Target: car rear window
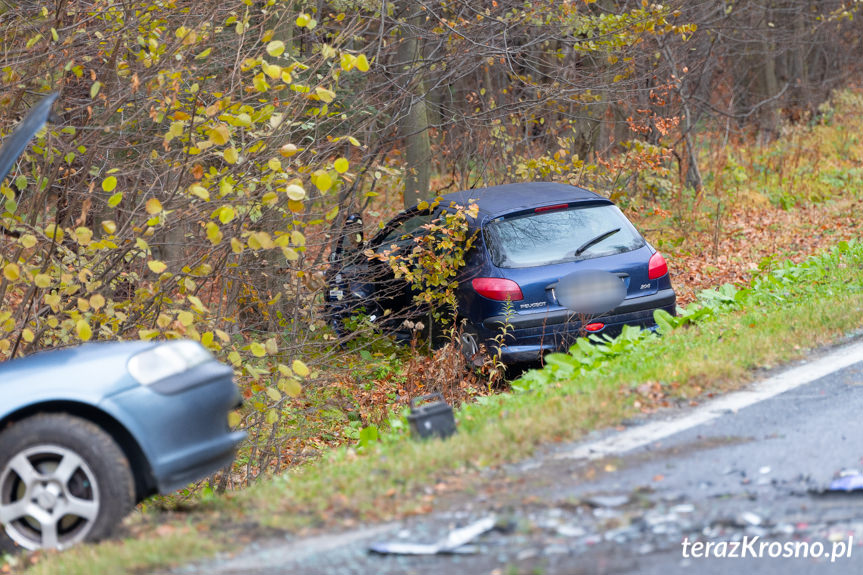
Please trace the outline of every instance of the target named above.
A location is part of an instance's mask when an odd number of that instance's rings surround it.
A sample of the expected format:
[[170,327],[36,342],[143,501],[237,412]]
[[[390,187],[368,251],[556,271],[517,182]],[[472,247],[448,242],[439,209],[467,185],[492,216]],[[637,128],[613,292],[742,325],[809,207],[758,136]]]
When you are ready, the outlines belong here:
[[[486,245],[495,266],[503,268],[516,268],[533,267],[606,256],[638,249],[644,245],[644,240],[616,206],[606,204],[581,207],[572,207],[565,209],[498,218],[485,225],[483,229]],[[577,250],[591,240],[618,228],[618,231],[587,247],[580,254],[576,254]]]

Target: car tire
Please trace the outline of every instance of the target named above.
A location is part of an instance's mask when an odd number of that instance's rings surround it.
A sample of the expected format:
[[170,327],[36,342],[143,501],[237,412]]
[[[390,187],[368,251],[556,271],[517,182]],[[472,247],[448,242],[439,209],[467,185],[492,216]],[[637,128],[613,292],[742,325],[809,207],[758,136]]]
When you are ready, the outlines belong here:
[[475,369],[482,367],[486,359],[486,354],[481,351],[478,339],[478,334],[465,325],[459,334],[459,349],[468,365]]
[[66,414],[39,414],[12,424],[0,434],[0,521],[4,529],[0,532],[0,552],[44,548],[63,549],[82,541],[94,541],[107,537],[135,503],[135,483],[129,462],[122,450],[110,435],[92,422]]

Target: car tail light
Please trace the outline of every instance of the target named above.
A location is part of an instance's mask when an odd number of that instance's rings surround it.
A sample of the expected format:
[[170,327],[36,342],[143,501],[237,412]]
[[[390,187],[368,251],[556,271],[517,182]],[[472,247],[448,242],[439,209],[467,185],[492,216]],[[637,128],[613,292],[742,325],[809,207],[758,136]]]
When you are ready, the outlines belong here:
[[472,280],[472,286],[477,293],[487,298],[498,301],[504,301],[508,299],[511,301],[523,300],[523,295],[519,285],[515,282],[511,280],[502,278],[476,278]]
[[648,264],[648,278],[651,280],[656,279],[665,275],[668,273],[668,267],[666,262],[662,255],[658,252],[655,252],[651,257]]
[[535,213],[540,213],[544,212],[557,210],[569,208],[569,204],[558,204],[549,206],[539,207],[535,209]]
[[602,330],[605,326],[605,324],[601,322],[594,322],[588,324],[584,326],[585,330],[591,332],[596,332]]

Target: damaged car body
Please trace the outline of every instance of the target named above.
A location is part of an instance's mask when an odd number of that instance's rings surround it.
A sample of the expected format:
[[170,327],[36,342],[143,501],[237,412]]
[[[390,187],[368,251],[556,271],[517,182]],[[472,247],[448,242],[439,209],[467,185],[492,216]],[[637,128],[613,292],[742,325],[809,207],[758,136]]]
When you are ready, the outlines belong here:
[[[229,429],[228,413],[241,404],[241,396],[233,380],[233,369],[218,360],[199,343],[187,340],[91,343],[38,353],[0,363],[0,553],[26,549],[64,549],[77,543],[105,538],[136,503],[155,493],[170,493],[231,464],[238,446],[246,433]],[[48,121],[57,94],[51,94],[36,104],[0,148],[0,182],[5,178],[32,138]]]
[[399,214],[364,245],[356,228],[359,217],[351,217],[353,228],[334,252],[326,298],[333,328],[343,333],[350,314],[360,310],[395,331],[405,318],[421,319],[424,309],[414,303],[409,283],[395,279],[387,264],[363,254],[412,246],[416,237],[427,230],[424,226],[449,206],[477,204],[477,216],[468,220],[477,238],[459,273],[457,293],[461,346],[466,356],[475,358],[483,348],[497,351],[496,337],[504,327],[508,336],[499,350],[500,360],[508,364],[539,360],[545,353],[567,348],[578,337],[590,333],[616,336],[625,325],[654,329],[653,311],[662,309],[674,315],[677,302],[665,261],[611,201],[585,189],[557,183],[530,182],[463,191],[440,196],[437,212],[414,207]]

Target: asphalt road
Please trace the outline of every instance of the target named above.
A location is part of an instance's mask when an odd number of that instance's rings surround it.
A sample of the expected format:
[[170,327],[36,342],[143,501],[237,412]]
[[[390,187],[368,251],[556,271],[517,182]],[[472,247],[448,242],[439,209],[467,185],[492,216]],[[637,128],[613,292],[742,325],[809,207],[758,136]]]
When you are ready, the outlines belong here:
[[[329,574],[600,574],[863,573],[863,491],[835,492],[827,489],[840,470],[863,470],[863,345],[857,344],[785,371],[765,383],[692,410],[667,413],[631,425],[626,431],[606,431],[578,444],[555,447],[534,459],[487,473],[487,486],[477,493],[455,495],[438,502],[439,512],[398,523],[373,526],[316,538],[262,542],[235,556],[178,569],[173,573],[226,575]],[[495,526],[458,550],[470,553],[423,556],[370,554],[369,547],[379,543],[432,544],[444,540],[449,532],[491,517]]]

